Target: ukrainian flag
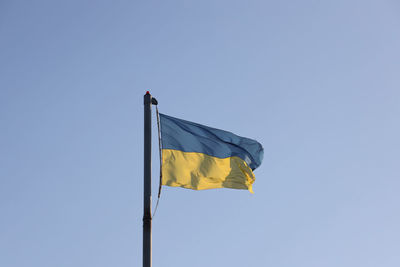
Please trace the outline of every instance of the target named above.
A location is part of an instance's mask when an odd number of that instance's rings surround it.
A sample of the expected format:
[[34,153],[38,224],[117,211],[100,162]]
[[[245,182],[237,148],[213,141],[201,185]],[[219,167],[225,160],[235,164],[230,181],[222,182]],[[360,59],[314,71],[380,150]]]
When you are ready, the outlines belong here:
[[252,193],[252,185],[256,179],[252,171],[261,165],[263,155],[263,148],[261,144],[254,140],[247,138],[241,137],[229,132],[209,127],[192,122],[168,116],[160,113],[162,150],[162,185],[199,190],[217,188],[247,189]]

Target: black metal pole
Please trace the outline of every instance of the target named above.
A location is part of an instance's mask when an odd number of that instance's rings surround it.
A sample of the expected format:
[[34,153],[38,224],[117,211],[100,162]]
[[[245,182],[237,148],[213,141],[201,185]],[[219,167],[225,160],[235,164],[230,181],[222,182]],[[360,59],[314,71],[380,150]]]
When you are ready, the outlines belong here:
[[152,267],[152,236],[151,229],[152,225],[151,210],[151,113],[152,97],[148,91],[144,96],[144,204],[143,227],[143,267]]

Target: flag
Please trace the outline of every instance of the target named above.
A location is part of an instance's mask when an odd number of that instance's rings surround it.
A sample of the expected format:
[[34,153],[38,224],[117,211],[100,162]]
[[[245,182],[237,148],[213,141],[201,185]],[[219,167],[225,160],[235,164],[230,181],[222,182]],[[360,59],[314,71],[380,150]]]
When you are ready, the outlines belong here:
[[252,188],[255,178],[253,171],[260,166],[263,156],[263,148],[261,144],[254,140],[247,138],[241,137],[227,131],[213,128],[196,123],[172,117],[160,113],[162,153],[162,185],[199,190],[217,188],[223,188],[246,189],[253,193]]

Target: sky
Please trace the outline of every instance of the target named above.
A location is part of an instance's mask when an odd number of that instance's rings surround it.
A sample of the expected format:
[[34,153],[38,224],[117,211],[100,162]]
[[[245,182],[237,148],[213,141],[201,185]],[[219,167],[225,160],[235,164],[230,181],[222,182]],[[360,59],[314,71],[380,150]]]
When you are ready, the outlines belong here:
[[[158,100],[160,112],[255,139],[264,146],[264,162],[255,172],[254,195],[245,190],[219,189],[199,191],[163,186],[159,207],[153,221],[153,266],[186,266],[363,267],[400,267],[400,163],[400,75],[400,3],[394,0],[282,1],[81,1],[14,1],[1,0],[0,8],[0,266],[25,267],[142,266],[143,172],[143,96],[147,90]],[[159,169],[155,114],[153,109],[153,163],[152,168],[153,208],[157,197]]]

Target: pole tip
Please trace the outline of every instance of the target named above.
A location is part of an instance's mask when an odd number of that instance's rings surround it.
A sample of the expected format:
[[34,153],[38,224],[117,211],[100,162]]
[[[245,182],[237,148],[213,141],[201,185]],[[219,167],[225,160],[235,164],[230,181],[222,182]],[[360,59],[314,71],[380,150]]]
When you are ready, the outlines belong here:
[[149,95],[151,93],[148,91],[146,91],[146,95]]

